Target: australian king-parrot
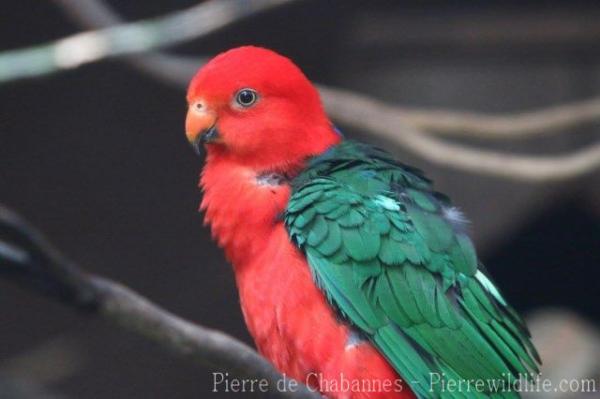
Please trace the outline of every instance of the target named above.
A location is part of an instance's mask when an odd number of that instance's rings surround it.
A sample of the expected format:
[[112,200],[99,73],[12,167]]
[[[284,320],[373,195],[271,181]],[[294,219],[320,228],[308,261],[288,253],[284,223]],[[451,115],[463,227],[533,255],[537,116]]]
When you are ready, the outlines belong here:
[[222,53],[203,66],[191,81],[187,94],[186,137],[196,149],[206,148],[206,158],[199,182],[204,194],[200,207],[213,236],[233,266],[244,318],[259,351],[281,371],[332,398],[518,398],[513,382],[538,371],[539,359],[524,322],[508,303],[478,258],[463,214],[417,169],[403,164],[381,149],[343,138],[327,116],[316,88],[291,60],[268,49],[245,45]]

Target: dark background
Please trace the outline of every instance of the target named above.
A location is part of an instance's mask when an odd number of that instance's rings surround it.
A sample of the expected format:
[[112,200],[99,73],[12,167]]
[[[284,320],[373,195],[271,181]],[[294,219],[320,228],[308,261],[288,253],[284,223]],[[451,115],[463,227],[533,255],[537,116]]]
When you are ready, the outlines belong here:
[[[91,65],[49,77],[0,85],[0,202],[19,211],[46,233],[58,247],[88,270],[121,281],[184,318],[219,329],[250,342],[242,320],[232,273],[196,211],[201,195],[196,185],[202,162],[189,148],[183,133],[185,94],[115,60]],[[293,58],[313,80],[366,93],[385,100],[413,106],[469,110],[494,113],[516,112],[588,98],[600,92],[600,2],[456,2],[340,1],[301,1],[246,20],[176,49],[180,53],[210,55],[240,44],[258,44],[273,48]],[[401,160],[424,169],[473,221],[473,231],[481,256],[515,307],[526,313],[553,306],[571,309],[596,323],[600,322],[600,180],[597,172],[568,182],[549,184],[522,183],[443,168],[424,161],[398,148],[391,147]],[[24,386],[71,398],[199,398],[211,391],[211,370],[204,370],[110,324],[87,318],[0,281],[0,368],[17,369]],[[52,1],[5,1],[0,10],[0,49],[7,50],[63,37],[79,30]],[[578,147],[599,137],[597,123],[543,139],[497,143],[473,142],[514,152],[555,153]],[[110,1],[128,20],[149,17],[194,4],[192,0],[115,1]],[[387,145],[367,135],[344,128],[349,137]],[[40,356],[50,362],[44,370],[40,361],[27,363],[28,357]],[[0,397],[45,397],[36,393],[18,396],[5,390]],[[63,364],[62,358],[72,359],[72,366]]]

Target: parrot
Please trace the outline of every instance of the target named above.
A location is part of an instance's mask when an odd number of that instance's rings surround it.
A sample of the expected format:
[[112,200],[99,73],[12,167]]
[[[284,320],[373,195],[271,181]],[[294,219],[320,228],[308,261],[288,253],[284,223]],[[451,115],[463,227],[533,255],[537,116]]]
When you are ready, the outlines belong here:
[[258,350],[279,371],[331,399],[484,398],[520,398],[515,382],[538,373],[541,362],[523,318],[510,306],[477,255],[466,218],[447,196],[437,191],[421,170],[404,164],[380,148],[345,138],[328,117],[317,89],[291,59],[266,48],[248,45],[227,50],[204,64],[192,78],[187,91],[186,138],[197,153],[206,153],[199,183],[202,194],[200,207],[212,236],[233,268],[243,318]]

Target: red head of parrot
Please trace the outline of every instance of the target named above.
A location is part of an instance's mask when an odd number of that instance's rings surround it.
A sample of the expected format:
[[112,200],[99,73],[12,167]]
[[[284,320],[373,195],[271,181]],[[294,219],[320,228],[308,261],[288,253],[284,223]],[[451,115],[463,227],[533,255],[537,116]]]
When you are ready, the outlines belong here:
[[322,151],[339,140],[323,108],[318,92],[298,67],[287,58],[267,49],[250,46],[244,46],[227,51],[214,58],[200,69],[192,80],[187,93],[188,111],[186,122],[186,137],[197,149],[202,143],[213,156],[227,158],[240,164],[260,170],[284,169]]

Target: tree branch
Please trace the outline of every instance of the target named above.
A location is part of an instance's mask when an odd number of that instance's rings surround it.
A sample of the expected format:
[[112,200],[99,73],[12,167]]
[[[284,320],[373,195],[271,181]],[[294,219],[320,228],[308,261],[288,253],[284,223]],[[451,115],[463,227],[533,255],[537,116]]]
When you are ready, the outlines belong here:
[[224,333],[191,323],[161,308],[125,286],[110,280],[84,272],[61,255],[43,236],[14,213],[0,206],[0,278],[12,281],[29,290],[43,294],[72,308],[80,310],[92,315],[100,316],[124,328],[151,339],[177,354],[187,357],[206,367],[219,371],[224,369],[239,378],[266,380],[269,388],[268,397],[284,399],[319,399],[321,395],[310,391],[303,385],[281,375],[263,358],[247,345]]
[[434,163],[445,165],[466,171],[486,174],[526,181],[550,181],[563,180],[587,173],[600,167],[600,141],[585,148],[567,155],[553,156],[524,156],[508,154],[490,150],[474,149],[462,145],[445,142],[435,138],[407,124],[395,106],[349,91],[320,86],[321,95],[330,115],[340,123],[359,128],[386,139],[405,148]]
[[291,1],[292,0],[255,0],[250,2],[237,0],[224,0],[220,1],[207,1],[195,6],[160,17],[115,26],[96,31],[83,32],[46,44],[0,53],[0,83],[28,77],[40,76],[62,70],[71,69],[87,63],[118,56],[143,52],[157,48],[169,46],[207,34],[251,14]]
[[[201,57],[174,55],[158,51],[150,53],[144,53],[133,56],[120,57],[129,64],[144,73],[160,81],[185,89],[193,75],[206,60]],[[101,0],[53,0],[56,4],[60,6],[70,19],[85,29],[97,30],[127,22],[107,4]]]
[[586,100],[554,106],[532,111],[505,115],[494,115],[460,111],[438,110],[426,110],[395,106],[395,112],[407,124],[420,129],[432,131],[436,133],[451,136],[459,136],[498,140],[511,139],[522,139],[540,137],[558,133],[562,130],[593,122],[600,121],[600,96]]

